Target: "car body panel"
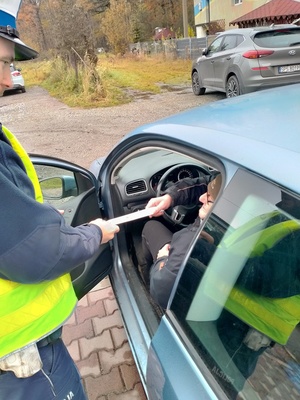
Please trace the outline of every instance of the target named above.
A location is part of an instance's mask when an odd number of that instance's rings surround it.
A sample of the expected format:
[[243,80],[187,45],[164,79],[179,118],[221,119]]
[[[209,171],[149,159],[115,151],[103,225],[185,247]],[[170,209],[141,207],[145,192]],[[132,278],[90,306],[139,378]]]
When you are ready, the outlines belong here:
[[[177,400],[182,399],[197,400],[200,398],[203,400],[214,400],[218,398],[212,390],[206,379],[199,370],[195,363],[189,356],[169,322],[167,318],[163,317],[160,325],[153,339],[149,352],[147,380],[148,384],[147,388],[150,399],[170,399]],[[214,387],[219,386],[214,381]],[[220,397],[221,392],[217,393]],[[176,353],[173,349],[177,349]]]

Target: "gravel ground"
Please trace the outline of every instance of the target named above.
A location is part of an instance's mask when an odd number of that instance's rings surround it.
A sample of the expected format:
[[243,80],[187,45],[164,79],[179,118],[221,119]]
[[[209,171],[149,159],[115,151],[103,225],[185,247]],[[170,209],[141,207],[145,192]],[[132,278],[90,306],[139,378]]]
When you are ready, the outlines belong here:
[[114,107],[87,109],[71,108],[50,96],[48,92],[39,87],[29,88],[25,94],[18,93],[5,96],[0,98],[0,121],[15,134],[28,152],[62,158],[88,168],[93,160],[108,153],[117,142],[127,133],[139,126],[187,109],[196,106],[224,98],[224,94],[216,93],[209,93],[203,96],[194,96],[190,87],[182,86],[166,87],[161,94],[138,93],[132,92],[133,101],[128,104]]

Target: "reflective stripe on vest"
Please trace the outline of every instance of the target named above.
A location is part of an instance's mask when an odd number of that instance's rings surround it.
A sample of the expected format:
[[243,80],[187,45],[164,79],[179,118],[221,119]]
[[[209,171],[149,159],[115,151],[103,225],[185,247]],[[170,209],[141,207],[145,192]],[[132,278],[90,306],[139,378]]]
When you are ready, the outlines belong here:
[[[245,289],[236,285],[232,290],[225,305],[226,309],[250,326],[261,332],[276,342],[282,344],[286,344],[290,335],[300,320],[300,295],[297,295],[285,298],[268,298]],[[239,242],[236,235],[235,239],[227,249],[228,251],[232,251],[236,254],[243,254],[243,248],[248,248],[255,235],[255,244],[249,257],[262,256],[265,251],[271,248],[282,239],[292,232],[300,229],[300,222],[295,220],[281,222],[245,237]],[[273,218],[278,212],[268,214]]]
[[224,307],[248,325],[263,333],[274,341],[283,345],[287,343],[290,335],[300,320],[300,295],[290,297],[281,299],[273,298],[267,298],[250,291],[236,287],[234,287],[231,292]]
[[16,138],[8,129],[3,126],[2,125],[2,130],[5,135],[10,142],[15,152],[18,154],[22,161],[26,170],[26,172],[32,183],[34,187],[35,193],[35,197],[37,201],[42,203],[43,199],[41,190],[36,172],[34,167],[31,161],[26,152],[20,143]]
[[[36,284],[22,284],[2,279],[0,279],[0,358],[4,357],[18,350],[47,336],[52,332],[59,328],[71,315],[76,305],[77,301],[73,288],[70,275],[65,273],[65,275],[52,281],[47,281]],[[15,137],[7,129],[3,127],[3,131],[13,148],[20,157],[25,167],[27,173],[33,184],[37,201],[42,202],[42,195],[37,176],[33,166],[27,154]]]

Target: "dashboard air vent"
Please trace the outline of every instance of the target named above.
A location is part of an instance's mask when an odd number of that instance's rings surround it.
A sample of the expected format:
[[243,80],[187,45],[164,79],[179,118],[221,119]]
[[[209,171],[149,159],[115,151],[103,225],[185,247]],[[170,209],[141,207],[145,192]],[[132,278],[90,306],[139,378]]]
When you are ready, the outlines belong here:
[[142,193],[147,192],[147,186],[145,181],[143,180],[137,180],[139,181],[134,181],[127,184],[125,190],[127,195],[133,195]]

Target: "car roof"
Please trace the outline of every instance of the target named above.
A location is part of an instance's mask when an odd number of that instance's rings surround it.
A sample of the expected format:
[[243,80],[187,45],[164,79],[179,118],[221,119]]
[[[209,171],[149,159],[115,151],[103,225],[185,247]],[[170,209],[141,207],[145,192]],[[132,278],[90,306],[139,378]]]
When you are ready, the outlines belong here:
[[217,101],[182,112],[139,128],[134,131],[130,135],[152,134],[163,135],[171,141],[175,140],[188,143],[194,147],[203,149],[224,160],[228,159],[248,169],[256,172],[300,194],[300,181],[298,174],[300,167],[300,130],[299,126],[300,100],[300,84],[295,84],[243,95],[238,97]]
[[292,24],[279,24],[279,25],[259,26],[255,27],[243,28],[235,28],[227,30],[218,34],[218,36],[227,34],[248,33],[260,32],[265,31],[269,31],[281,29],[298,29],[299,31],[300,27],[298,25]]

